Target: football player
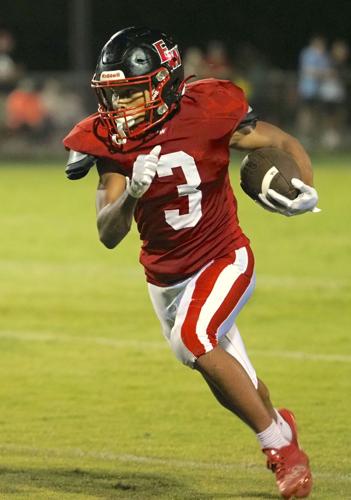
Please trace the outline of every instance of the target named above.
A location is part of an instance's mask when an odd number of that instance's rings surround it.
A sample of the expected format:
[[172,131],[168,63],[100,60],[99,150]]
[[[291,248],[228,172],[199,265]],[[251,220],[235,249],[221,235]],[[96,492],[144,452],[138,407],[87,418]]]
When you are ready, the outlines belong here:
[[238,314],[253,292],[255,282],[254,259],[248,239],[239,226],[236,200],[230,185],[228,169],[230,147],[245,151],[267,146],[279,148],[291,154],[299,165],[302,180],[293,181],[300,194],[292,201],[273,191],[260,200],[267,209],[291,216],[315,210],[318,195],[312,185],[311,160],[297,140],[273,125],[260,121],[249,107],[242,90],[229,81],[210,79],[187,83],[184,79],[182,61],[178,46],[166,33],[151,29],[130,27],[116,33],[103,47],[91,84],[97,95],[98,112],[78,123],[64,140],[65,147],[70,150],[66,173],[69,179],[78,179],[86,175],[92,166],[96,165],[99,175],[97,194],[97,223],[100,239],[107,248],[114,248],[128,234],[134,217],[142,240],[140,260],[144,267],[151,299],[165,336],[176,357],[184,364],[199,371],[219,402],[245,422],[256,434],[269,466],[275,472],[277,485],[282,496],[307,496],[311,490],[312,480],[308,458],[299,446],[293,413],[285,409],[276,410],[272,405],[267,388],[257,376],[248,356],[235,322]]

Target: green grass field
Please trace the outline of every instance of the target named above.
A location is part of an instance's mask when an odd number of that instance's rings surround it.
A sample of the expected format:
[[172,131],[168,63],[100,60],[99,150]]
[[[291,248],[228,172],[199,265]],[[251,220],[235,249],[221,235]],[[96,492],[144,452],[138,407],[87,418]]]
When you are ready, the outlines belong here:
[[[267,471],[253,433],[216,403],[198,375],[178,363],[164,341],[148,298],[142,270],[138,263],[138,237],[135,231],[113,252],[100,245],[95,226],[95,172],[78,183],[65,180],[61,165],[2,164],[0,168],[1,224],[0,269],[0,431],[0,499],[193,499],[278,499],[273,475]],[[315,480],[313,499],[339,500],[351,498],[350,420],[351,356],[350,340],[351,322],[351,219],[351,156],[315,158],[315,181],[319,189],[322,212],[289,219],[261,210],[238,189],[238,170],[233,168],[232,176],[239,200],[241,225],[250,237],[256,257],[258,278],[256,292],[237,321],[257,372],[270,387],[274,403],[292,408],[298,416],[302,444],[310,454]]]

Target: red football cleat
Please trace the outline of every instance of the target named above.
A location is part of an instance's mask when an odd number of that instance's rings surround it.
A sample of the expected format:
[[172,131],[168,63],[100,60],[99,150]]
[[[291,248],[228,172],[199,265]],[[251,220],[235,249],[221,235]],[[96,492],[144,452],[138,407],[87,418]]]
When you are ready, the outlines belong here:
[[307,455],[297,447],[295,443],[293,443],[280,449],[264,449],[263,451],[267,457],[267,466],[275,473],[277,486],[281,494],[285,499],[307,497],[311,491],[312,487],[312,477],[309,465],[309,461]]
[[291,429],[292,433],[292,443],[293,443],[298,447],[299,447],[297,435],[297,427],[296,420],[294,414],[294,413],[287,409],[283,408],[282,408],[278,410],[278,411],[282,418],[287,422]]

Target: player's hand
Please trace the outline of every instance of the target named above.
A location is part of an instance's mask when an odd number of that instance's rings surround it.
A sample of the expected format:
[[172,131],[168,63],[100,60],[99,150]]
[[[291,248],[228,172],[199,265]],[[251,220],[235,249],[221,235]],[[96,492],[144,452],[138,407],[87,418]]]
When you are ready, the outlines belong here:
[[134,163],[133,168],[133,172],[131,180],[127,179],[127,185],[126,190],[132,197],[136,198],[140,198],[149,188],[153,180],[156,173],[157,166],[161,149],[161,145],[157,145],[152,149],[148,155],[142,155],[138,156]]
[[291,181],[292,185],[301,193],[296,198],[291,200],[272,189],[268,189],[267,193],[269,197],[269,199],[262,192],[259,196],[261,203],[269,210],[274,211],[286,216],[291,216],[298,215],[310,211],[315,213],[321,210],[316,206],[318,201],[318,195],[316,190],[299,179],[293,178]]

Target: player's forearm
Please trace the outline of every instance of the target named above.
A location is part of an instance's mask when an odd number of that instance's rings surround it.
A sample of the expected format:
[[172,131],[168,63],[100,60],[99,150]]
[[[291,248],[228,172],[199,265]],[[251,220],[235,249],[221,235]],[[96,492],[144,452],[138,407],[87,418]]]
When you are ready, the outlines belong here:
[[301,180],[308,185],[313,186],[313,174],[310,157],[309,156],[300,142],[296,138],[277,127],[271,124],[264,122],[258,122],[256,129],[265,143],[260,146],[262,147],[266,146],[271,147],[276,147],[281,149],[292,155],[299,167],[301,175]]
[[277,147],[290,154],[296,161],[299,167],[301,175],[301,180],[308,185],[313,186],[313,174],[310,157],[309,156],[300,142],[296,138],[277,127],[271,124],[264,122],[259,122],[257,128],[266,139],[268,139],[269,144],[265,144],[265,146]]
[[115,248],[130,230],[137,199],[132,197],[125,191],[115,202],[105,205],[100,211],[97,218],[97,224],[100,241],[108,248]]
[[300,142],[295,138],[282,130],[278,127],[266,122],[258,121],[255,128],[246,127],[235,132],[232,137],[230,142],[230,146],[240,150],[252,150],[265,147],[273,147],[281,149],[292,155],[296,161],[300,169],[302,181],[311,186],[313,185],[313,175],[310,158]]
[[287,137],[282,143],[282,149],[289,153],[293,156],[297,163],[299,167],[301,174],[301,178],[303,182],[310,186],[313,186],[313,174],[311,162],[310,158],[300,142],[292,136],[287,135]]

